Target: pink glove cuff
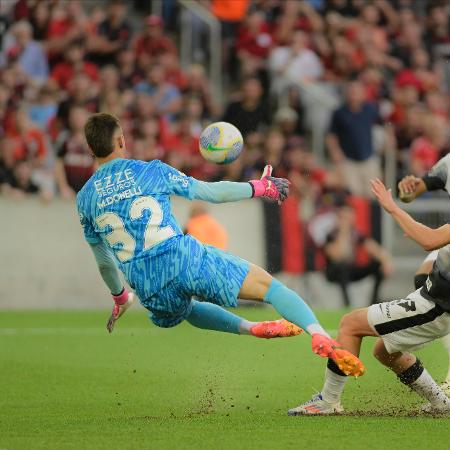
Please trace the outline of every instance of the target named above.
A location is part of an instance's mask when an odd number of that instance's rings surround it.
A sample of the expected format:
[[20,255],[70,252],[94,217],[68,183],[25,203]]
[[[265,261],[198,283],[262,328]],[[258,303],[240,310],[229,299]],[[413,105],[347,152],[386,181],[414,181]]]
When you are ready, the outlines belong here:
[[128,295],[129,295],[128,291],[124,288],[121,294],[112,296],[114,301],[116,305],[122,305],[126,303],[128,299]]
[[265,178],[258,180],[252,180],[248,182],[253,186],[254,192],[253,197],[264,197],[276,200],[279,199],[280,194],[277,187],[275,183],[270,180]]
[[264,196],[266,190],[266,186],[267,182],[265,184],[264,180],[252,180],[248,182],[252,185],[253,189],[253,197],[260,197]]

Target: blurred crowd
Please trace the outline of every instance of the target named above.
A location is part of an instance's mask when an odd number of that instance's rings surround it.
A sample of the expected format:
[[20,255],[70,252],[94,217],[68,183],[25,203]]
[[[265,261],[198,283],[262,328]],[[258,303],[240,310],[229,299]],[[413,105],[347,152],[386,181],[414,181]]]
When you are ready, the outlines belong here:
[[[111,112],[121,119],[130,157],[145,160],[159,158],[193,176],[207,180],[226,179],[240,181],[256,176],[266,162],[273,165],[277,175],[289,177],[294,195],[302,199],[302,214],[309,215],[330,192],[347,192],[368,197],[367,179],[381,174],[387,155],[395,159],[397,179],[406,173],[422,175],[449,150],[449,109],[450,7],[448,1],[402,0],[368,2],[361,0],[197,0],[199,5],[210,10],[221,22],[225,104],[220,104],[206,70],[209,49],[200,29],[194,42],[196,59],[186,67],[181,67],[179,52],[180,7],[175,0],[164,1],[162,16],[135,11],[132,3],[118,0],[106,1],[21,0],[0,2],[0,192],[16,197],[35,193],[48,200],[56,196],[71,199],[96,168],[82,133],[87,116],[96,111]],[[234,163],[225,167],[207,164],[198,153],[198,138],[203,127],[215,119],[234,123],[245,136],[245,153]],[[325,159],[312,152],[311,139],[314,124],[307,120],[304,96],[316,87],[336,99],[325,135]]]

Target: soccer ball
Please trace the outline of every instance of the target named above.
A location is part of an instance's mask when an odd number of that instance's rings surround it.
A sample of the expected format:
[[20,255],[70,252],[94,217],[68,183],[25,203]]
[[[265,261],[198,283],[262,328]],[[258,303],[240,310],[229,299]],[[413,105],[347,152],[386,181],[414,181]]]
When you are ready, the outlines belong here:
[[219,164],[229,164],[238,158],[243,148],[243,137],[239,130],[232,124],[225,122],[216,122],[205,128],[201,134],[199,142],[199,148],[202,155],[207,161]]

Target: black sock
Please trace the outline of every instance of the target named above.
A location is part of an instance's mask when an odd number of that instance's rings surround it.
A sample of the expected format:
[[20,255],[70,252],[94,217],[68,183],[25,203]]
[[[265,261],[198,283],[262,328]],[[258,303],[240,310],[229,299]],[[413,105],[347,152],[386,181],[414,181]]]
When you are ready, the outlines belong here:
[[336,374],[342,376],[346,376],[339,368],[335,362],[330,358],[328,359],[327,368]]
[[397,375],[399,379],[403,384],[408,385],[412,384],[413,383],[420,377],[424,370],[424,368],[420,360],[418,358],[415,363],[410,367],[403,372]]
[[427,278],[429,276],[426,274],[416,274],[414,278],[415,289],[417,290],[418,289],[424,286]]

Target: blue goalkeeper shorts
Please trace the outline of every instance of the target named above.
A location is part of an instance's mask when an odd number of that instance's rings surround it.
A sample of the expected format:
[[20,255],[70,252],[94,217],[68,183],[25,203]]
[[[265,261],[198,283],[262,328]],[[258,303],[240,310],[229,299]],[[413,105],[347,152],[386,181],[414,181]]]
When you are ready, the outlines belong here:
[[154,294],[145,299],[141,297],[141,303],[151,312],[150,318],[155,325],[166,328],[175,326],[187,318],[192,310],[191,300],[193,296],[197,297],[201,300],[210,302],[221,306],[236,307],[238,294],[249,270],[249,262],[211,246],[204,245],[189,235],[184,235],[178,244],[175,252],[170,255],[170,262],[167,255],[156,258],[166,259],[156,264],[171,264],[181,268],[175,277],[169,281]]

